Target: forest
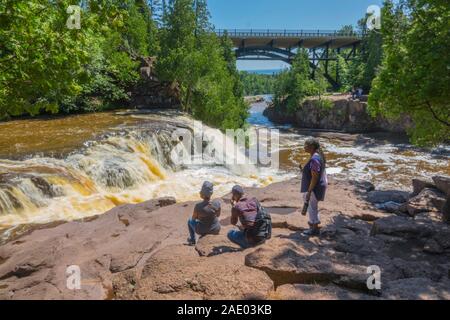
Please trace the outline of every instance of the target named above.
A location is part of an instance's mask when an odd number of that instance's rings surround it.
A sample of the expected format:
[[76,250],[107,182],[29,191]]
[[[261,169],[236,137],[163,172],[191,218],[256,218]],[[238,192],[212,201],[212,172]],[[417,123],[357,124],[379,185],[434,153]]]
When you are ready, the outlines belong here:
[[140,80],[138,69],[139,57],[152,56],[157,57],[156,69],[159,80],[177,83],[180,88],[182,108],[206,123],[223,129],[242,127],[247,117],[247,110],[231,44],[227,38],[219,38],[212,32],[206,0],[147,1],[141,0],[119,0],[80,1],[79,28],[68,28],[73,11],[68,10],[74,1],[64,0],[59,1],[37,0],[24,1],[1,0],[0,13],[0,119],[7,119],[15,116],[100,111],[121,106],[130,98],[128,90]]

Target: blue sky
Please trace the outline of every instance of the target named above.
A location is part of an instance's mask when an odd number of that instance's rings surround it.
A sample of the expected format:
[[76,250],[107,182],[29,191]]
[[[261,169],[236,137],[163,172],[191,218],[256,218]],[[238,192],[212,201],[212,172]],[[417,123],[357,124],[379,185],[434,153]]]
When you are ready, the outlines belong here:
[[[357,21],[365,15],[367,8],[371,5],[382,5],[383,0],[271,0],[208,0],[209,9],[212,16],[212,21],[217,29],[303,29],[314,29],[333,30],[349,24],[356,25]],[[275,69],[285,67],[282,62],[260,61],[238,61],[238,68],[247,70],[258,69]]]

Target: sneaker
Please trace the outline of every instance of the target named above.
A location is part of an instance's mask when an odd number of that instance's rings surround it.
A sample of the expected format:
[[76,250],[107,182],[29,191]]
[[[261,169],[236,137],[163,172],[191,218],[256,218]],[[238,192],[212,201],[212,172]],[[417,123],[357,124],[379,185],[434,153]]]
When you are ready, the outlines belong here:
[[320,234],[320,230],[318,229],[309,229],[307,230],[302,233],[303,236],[310,237],[319,236]]
[[187,241],[187,245],[190,246],[195,246],[196,245],[196,241],[194,241],[190,238],[188,238]]

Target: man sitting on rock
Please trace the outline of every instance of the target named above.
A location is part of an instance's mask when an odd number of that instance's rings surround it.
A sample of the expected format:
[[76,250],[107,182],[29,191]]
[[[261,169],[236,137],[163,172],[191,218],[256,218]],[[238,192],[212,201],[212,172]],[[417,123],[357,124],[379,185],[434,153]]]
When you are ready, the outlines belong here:
[[271,217],[255,198],[249,198],[245,196],[243,188],[240,186],[235,186],[232,190],[232,209],[231,224],[236,226],[240,220],[240,223],[239,230],[231,230],[228,234],[228,238],[233,242],[245,249],[262,244],[269,238],[270,240],[272,228]]
[[214,186],[211,182],[205,181],[200,192],[200,197],[204,200],[195,206],[192,218],[188,222],[188,227],[190,235],[188,239],[188,245],[196,245],[196,234],[203,236],[211,234],[217,236],[220,232],[221,226],[218,219],[221,213],[221,204],[219,200],[211,201]]

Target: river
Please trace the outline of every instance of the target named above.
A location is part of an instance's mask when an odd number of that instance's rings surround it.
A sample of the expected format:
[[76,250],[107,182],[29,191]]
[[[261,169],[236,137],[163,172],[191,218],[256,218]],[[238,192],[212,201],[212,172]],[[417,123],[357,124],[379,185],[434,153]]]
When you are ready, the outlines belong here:
[[[415,177],[428,177],[439,174],[450,175],[450,148],[444,146],[431,151],[415,148],[404,141],[383,136],[350,135],[335,133],[307,132],[284,126],[275,126],[262,114],[267,103],[257,103],[252,105],[249,121],[250,125],[257,128],[270,128],[279,130],[279,146],[280,170],[266,167],[214,165],[179,164],[174,157],[173,147],[181,142],[173,138],[173,131],[179,129],[193,131],[193,120],[188,116],[176,111],[153,112],[119,111],[45,119],[21,120],[0,123],[0,228],[4,240],[25,226],[57,221],[78,219],[100,214],[118,205],[132,203],[139,203],[152,198],[172,196],[179,201],[197,200],[200,184],[205,180],[211,180],[216,186],[216,196],[227,194],[234,184],[259,187],[294,177],[298,172],[298,165],[308,159],[302,148],[304,140],[312,135],[319,136],[323,143],[328,160],[328,173],[339,179],[369,180],[381,188],[410,189],[411,179]],[[220,144],[224,159],[231,156],[230,141],[220,131],[203,125],[203,138],[207,144]]]

